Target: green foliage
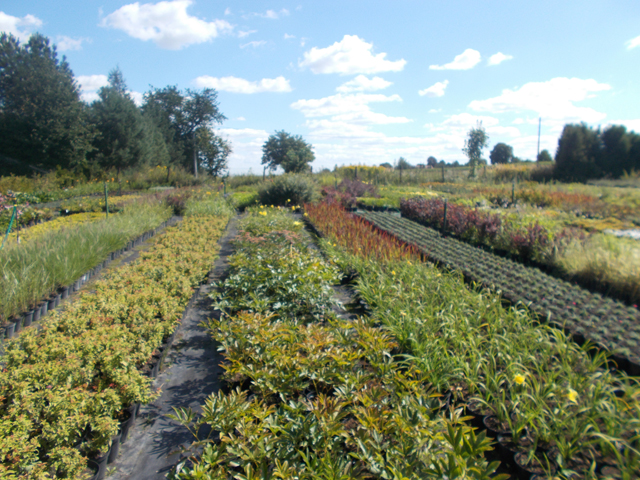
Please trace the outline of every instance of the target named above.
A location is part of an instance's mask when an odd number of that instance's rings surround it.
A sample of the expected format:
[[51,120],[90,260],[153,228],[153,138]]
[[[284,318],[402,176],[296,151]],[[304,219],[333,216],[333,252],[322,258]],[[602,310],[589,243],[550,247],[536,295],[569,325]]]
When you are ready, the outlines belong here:
[[555,169],[555,173],[558,178],[564,181],[584,181],[590,178],[596,178],[600,176],[601,170],[599,166],[601,153],[600,132],[595,130],[583,123],[578,125],[572,124],[565,125],[558,143],[555,159],[556,164]]
[[194,167],[194,148],[199,168],[203,168],[214,176],[219,175],[226,166],[226,159],[230,151],[230,145],[224,140],[216,136],[211,129],[212,125],[222,123],[226,118],[219,110],[216,90],[207,88],[200,91],[187,89],[184,94],[174,86],[169,86],[162,89],[155,88],[145,94],[142,109],[143,115],[151,120],[164,138],[169,156],[167,165],[174,168],[180,166],[192,171]]
[[98,132],[93,143],[95,150],[90,158],[96,160],[103,170],[115,169],[118,180],[123,170],[145,164],[153,161],[159,164],[165,164],[169,158],[164,141],[153,124],[145,120],[137,106],[127,92],[126,85],[119,69],[111,70],[109,75],[110,85],[100,89],[99,94],[100,99],[91,104],[91,119]]
[[537,158],[537,162],[551,162],[554,160],[553,159],[548,150],[544,149],[538,154]]
[[494,147],[490,154],[490,159],[492,164],[503,164],[510,163],[514,160],[513,151],[513,147],[510,146],[504,143],[497,143]]
[[482,121],[479,121],[476,127],[471,129],[468,133],[468,137],[465,141],[463,151],[468,158],[471,169],[469,176],[471,178],[475,178],[475,169],[481,159],[482,151],[488,144],[489,137],[487,135],[482,125]]
[[81,164],[87,152],[91,150],[92,134],[88,125],[85,108],[79,97],[79,90],[66,59],[58,60],[55,46],[50,46],[49,39],[39,34],[33,34],[24,46],[13,36],[2,33],[0,37],[0,139],[0,154],[46,169],[74,167]]
[[313,181],[309,178],[302,175],[285,174],[280,176],[275,177],[273,181],[265,183],[260,189],[258,193],[260,203],[264,205],[289,206],[294,205],[301,205],[312,201],[315,195]]
[[305,142],[301,135],[292,135],[282,130],[270,136],[263,146],[262,164],[267,165],[270,170],[274,170],[279,166],[283,168],[286,173],[301,173],[310,171],[311,167],[308,165],[315,160],[311,145]]

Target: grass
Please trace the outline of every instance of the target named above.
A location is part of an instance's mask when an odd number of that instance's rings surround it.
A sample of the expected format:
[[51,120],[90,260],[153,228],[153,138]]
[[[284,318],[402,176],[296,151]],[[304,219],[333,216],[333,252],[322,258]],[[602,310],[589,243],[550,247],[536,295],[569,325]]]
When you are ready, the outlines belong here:
[[40,301],[61,286],[68,285],[106,258],[107,254],[124,246],[130,240],[155,227],[171,216],[170,210],[162,204],[156,202],[143,201],[126,207],[122,214],[110,216],[108,220],[77,225],[76,228],[52,231],[28,243],[6,249],[0,253],[0,289],[3,293],[0,299],[0,324],[33,307]]
[[584,242],[572,242],[563,253],[556,260],[556,266],[565,276],[603,290],[636,305],[640,303],[640,244],[639,240],[621,238],[606,234],[594,234]]

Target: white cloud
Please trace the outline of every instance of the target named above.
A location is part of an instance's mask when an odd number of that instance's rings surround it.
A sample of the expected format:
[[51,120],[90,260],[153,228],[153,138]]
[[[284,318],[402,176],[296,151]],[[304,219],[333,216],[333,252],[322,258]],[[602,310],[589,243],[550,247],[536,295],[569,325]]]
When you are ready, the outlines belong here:
[[264,13],[253,13],[244,16],[244,18],[259,17],[267,19],[276,20],[285,16],[289,16],[290,12],[285,7],[279,11],[272,10],[268,10]]
[[472,49],[467,49],[461,54],[456,56],[453,61],[447,64],[439,66],[440,65],[430,65],[429,69],[436,70],[467,70],[472,68],[476,65],[481,61],[481,57],[480,53],[476,50]]
[[499,52],[489,57],[487,64],[490,66],[498,65],[503,62],[509,60],[513,59],[513,56],[504,54],[500,52]]
[[574,103],[593,97],[595,92],[610,90],[611,86],[591,79],[565,78],[560,77],[544,82],[530,82],[517,89],[512,90],[508,89],[503,90],[502,94],[493,98],[472,101],[469,106],[473,111],[497,113],[532,111],[545,120],[561,124],[569,122],[598,122],[605,118],[605,114],[588,107],[577,107]]
[[438,113],[442,111],[442,109],[431,109],[427,112],[430,113]]
[[392,85],[392,82],[387,81],[380,77],[374,77],[370,79],[363,75],[358,75],[358,76],[336,88],[336,91],[343,93],[362,91],[374,91],[384,89]]
[[232,13],[231,14],[231,10],[228,6],[225,10],[224,15],[231,15]]
[[291,108],[301,111],[305,117],[312,117],[331,116],[347,114],[361,113],[369,111],[369,104],[381,102],[401,102],[402,100],[398,94],[389,96],[378,94],[360,94],[351,95],[339,94],[319,99],[299,100],[291,104]]
[[447,79],[443,82],[438,82],[431,86],[425,89],[418,92],[420,96],[436,97],[440,97],[444,96],[446,88],[449,82]]
[[140,92],[128,90],[127,92],[131,98],[138,107],[142,106],[144,98],[144,94]]
[[640,36],[638,36],[626,42],[627,46],[627,50],[628,48],[629,50],[640,46]]
[[108,77],[105,75],[83,75],[75,77],[78,83],[82,92],[96,91],[100,88],[108,85]]
[[292,89],[288,80],[281,76],[272,79],[266,78],[259,81],[253,81],[231,76],[219,78],[208,76],[200,76],[195,79],[194,82],[198,88],[215,88],[216,90],[237,93],[249,94],[267,92],[274,92],[278,93],[285,92],[290,92]]
[[80,89],[80,96],[82,100],[89,104],[99,99],[98,93],[97,92],[100,88],[108,85],[108,79],[106,75],[87,75],[75,77]]
[[284,37],[285,40],[292,39],[296,38],[295,35],[290,35],[286,33],[285,32]]
[[312,72],[318,74],[326,74],[335,73],[349,75],[361,73],[368,74],[389,71],[401,71],[406,63],[404,59],[393,61],[385,60],[387,53],[372,54],[373,44],[365,41],[354,35],[345,35],[342,40],[326,48],[315,47],[304,53],[304,59],[298,63],[300,67],[309,67]]
[[235,119],[238,121],[246,121],[246,118],[242,116],[238,117]]
[[252,41],[242,45],[239,47],[243,49],[248,47],[257,48],[263,46],[267,44],[267,41],[263,40],[259,40],[261,41]]
[[32,15],[28,14],[21,18],[12,16],[0,11],[0,31],[14,36],[22,42],[26,42],[34,30],[35,29],[43,25],[42,20]]
[[67,36],[60,35],[56,37],[56,42],[57,50],[62,52],[66,51],[75,50],[81,50],[83,41],[84,43],[88,39],[80,38],[75,39]]
[[607,122],[607,125],[623,125],[627,127],[627,131],[633,131],[636,133],[640,134],[640,119],[631,119],[629,120],[612,120]]
[[245,31],[238,31],[238,36],[239,38],[243,38],[253,33],[255,33],[258,31],[256,30],[247,30]]
[[255,174],[261,174],[263,170],[260,160],[262,156],[262,146],[269,136],[267,132],[262,130],[246,128],[242,129],[222,128],[215,132],[229,139],[232,143],[233,149],[228,162],[230,172],[236,174],[246,174],[251,168]]
[[192,0],[174,0],[155,3],[140,4],[138,2],[126,5],[103,18],[101,26],[120,29],[132,37],[146,41],[150,40],[156,43],[159,47],[170,50],[178,50],[192,44],[203,43],[223,34],[231,32],[233,28],[226,20],[216,20],[209,22],[199,18],[191,16],[187,13],[187,8],[192,4]]

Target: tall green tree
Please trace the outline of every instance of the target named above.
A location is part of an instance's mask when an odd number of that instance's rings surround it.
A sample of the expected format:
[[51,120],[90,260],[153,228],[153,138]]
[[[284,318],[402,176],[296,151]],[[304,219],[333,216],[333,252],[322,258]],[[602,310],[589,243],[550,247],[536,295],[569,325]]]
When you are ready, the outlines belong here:
[[127,92],[126,84],[120,70],[116,68],[109,73],[109,85],[101,88],[98,93],[99,99],[91,104],[91,117],[97,133],[94,143],[95,151],[93,157],[103,170],[115,168],[118,178],[123,170],[145,164],[154,160],[153,155],[163,155],[162,143],[164,142],[160,135],[154,133],[155,127],[152,123],[146,122],[136,104]]
[[310,163],[315,160],[315,156],[312,150],[313,146],[309,144],[299,135],[291,135],[282,129],[269,137],[262,148],[263,154],[261,163],[268,166],[269,170],[274,170],[279,166],[283,168],[286,173],[301,173],[311,170]]
[[487,147],[489,138],[482,126],[482,122],[479,121],[476,127],[471,129],[468,133],[468,137],[465,141],[464,147],[462,150],[469,159],[469,164],[471,168],[469,176],[473,178],[476,176],[476,168],[482,157],[482,150]]
[[622,176],[624,172],[630,172],[634,167],[634,163],[631,154],[634,132],[628,133],[625,126],[619,125],[610,125],[602,132],[601,137],[603,148],[602,154],[598,158],[598,166],[601,171],[616,178]]
[[490,159],[492,164],[505,164],[510,163],[514,160],[513,149],[511,146],[501,142],[501,143],[496,144],[490,154]]
[[227,167],[228,157],[232,151],[231,144],[221,137],[216,135],[209,128],[202,128],[197,131],[196,137],[198,150],[199,165],[210,175],[216,178],[222,176]]
[[[216,124],[220,124],[227,118],[220,112],[215,89],[204,89],[200,91],[187,89],[184,94],[174,86],[169,86],[162,89],[153,89],[144,95],[143,114],[155,123],[165,139],[170,158],[170,166],[181,165],[195,172],[195,167],[201,159],[206,157],[199,149],[199,144],[206,148],[210,148],[210,143],[198,143],[197,137],[200,130],[207,129],[211,135],[215,136],[212,129]],[[215,141],[221,146],[220,140]],[[200,134],[208,137],[210,135]]]
[[86,153],[91,150],[92,132],[87,119],[86,107],[80,99],[79,90],[65,57],[58,59],[55,46],[50,45],[49,39],[40,34],[33,34],[24,46],[14,36],[1,33],[0,38],[0,154],[47,169],[76,167],[83,164]]
[[568,124],[564,126],[563,131],[559,139],[555,157],[555,176],[564,181],[586,181],[587,179],[599,177],[602,173],[600,166],[602,150],[599,130],[595,130],[584,123],[579,124]]
[[544,149],[538,154],[537,158],[537,162],[551,162],[554,160],[553,159],[548,150]]

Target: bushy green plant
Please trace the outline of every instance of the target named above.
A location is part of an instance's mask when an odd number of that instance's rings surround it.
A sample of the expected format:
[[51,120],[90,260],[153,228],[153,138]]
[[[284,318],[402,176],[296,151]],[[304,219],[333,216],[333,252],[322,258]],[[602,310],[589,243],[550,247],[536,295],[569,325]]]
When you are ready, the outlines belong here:
[[264,205],[286,206],[295,205],[300,205],[311,202],[314,198],[314,191],[312,179],[302,175],[283,175],[275,178],[272,182],[268,182],[262,186],[258,192],[260,203]]

